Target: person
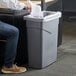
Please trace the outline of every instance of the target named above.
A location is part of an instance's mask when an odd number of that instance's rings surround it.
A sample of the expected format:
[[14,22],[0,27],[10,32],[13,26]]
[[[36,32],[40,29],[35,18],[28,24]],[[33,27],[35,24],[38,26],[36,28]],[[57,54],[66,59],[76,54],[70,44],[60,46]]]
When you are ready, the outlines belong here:
[[1,5],[4,9],[6,7],[7,8],[19,10],[21,10],[25,8],[30,10],[31,12],[31,4],[28,0],[26,3],[22,3],[21,1],[15,0],[0,0],[0,7]]
[[[0,34],[6,37],[6,46],[4,56],[4,63],[1,70],[3,73],[22,73],[26,71],[27,71],[26,67],[20,67],[15,64],[14,63],[16,55],[16,51],[18,42],[19,34],[19,29],[16,27],[9,24],[5,23],[1,21],[0,22]],[[26,8],[30,10],[31,8],[31,7],[30,3],[27,3],[26,6],[23,5],[25,4],[18,2],[18,0],[0,0],[0,8],[8,8],[21,10],[22,9],[25,7],[27,7]],[[11,6],[10,4],[11,2]]]

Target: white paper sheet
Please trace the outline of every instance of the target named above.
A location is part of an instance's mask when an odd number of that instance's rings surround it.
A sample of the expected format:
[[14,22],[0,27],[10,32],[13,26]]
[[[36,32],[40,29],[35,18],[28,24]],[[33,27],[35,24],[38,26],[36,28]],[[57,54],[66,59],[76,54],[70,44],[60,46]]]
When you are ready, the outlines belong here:
[[34,17],[42,17],[42,14],[41,7],[42,6],[38,5],[31,3],[32,10],[30,15]]

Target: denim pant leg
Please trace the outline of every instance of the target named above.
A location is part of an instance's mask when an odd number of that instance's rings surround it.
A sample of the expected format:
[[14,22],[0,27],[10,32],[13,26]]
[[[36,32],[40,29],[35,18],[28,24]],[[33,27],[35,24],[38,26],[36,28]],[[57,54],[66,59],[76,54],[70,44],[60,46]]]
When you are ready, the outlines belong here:
[[8,67],[11,67],[13,65],[16,55],[17,46],[18,42],[19,34],[19,30],[15,27],[11,25],[4,23],[0,21],[0,34],[1,34],[6,37],[7,42],[6,43],[6,48],[4,56],[4,65]]

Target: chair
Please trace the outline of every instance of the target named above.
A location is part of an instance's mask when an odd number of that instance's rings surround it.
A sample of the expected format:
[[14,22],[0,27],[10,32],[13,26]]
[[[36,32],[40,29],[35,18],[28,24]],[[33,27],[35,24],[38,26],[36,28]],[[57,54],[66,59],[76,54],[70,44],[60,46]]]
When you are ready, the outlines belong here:
[[2,36],[0,36],[0,68],[3,64],[4,56],[5,49],[6,39]]

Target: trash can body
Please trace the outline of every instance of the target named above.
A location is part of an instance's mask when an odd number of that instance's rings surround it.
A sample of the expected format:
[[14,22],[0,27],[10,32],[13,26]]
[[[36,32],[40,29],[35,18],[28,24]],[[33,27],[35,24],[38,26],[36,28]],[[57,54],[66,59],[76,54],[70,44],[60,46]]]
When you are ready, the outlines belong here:
[[28,41],[28,55],[29,57],[28,56],[29,63],[29,67],[36,68],[43,68],[47,66],[56,61],[57,57],[57,45],[58,31],[58,27],[59,19],[58,18],[54,19],[51,19],[47,18],[45,19],[36,19],[38,20],[32,19],[28,20],[27,18],[26,22],[27,30],[27,35],[28,39],[27,37]]

